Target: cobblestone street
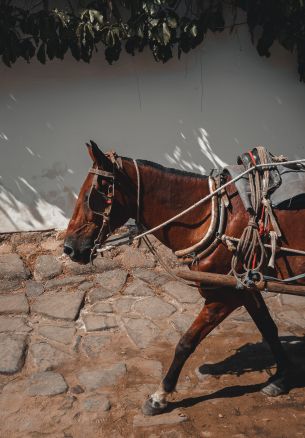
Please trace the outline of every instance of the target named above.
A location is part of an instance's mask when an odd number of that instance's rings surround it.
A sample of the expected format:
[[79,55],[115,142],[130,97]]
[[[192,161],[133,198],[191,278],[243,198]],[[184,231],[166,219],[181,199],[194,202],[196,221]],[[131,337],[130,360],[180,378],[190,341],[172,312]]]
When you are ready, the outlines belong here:
[[[288,394],[275,399],[264,397],[259,391],[259,386],[269,378],[268,372],[274,365],[271,355],[247,313],[242,309],[235,312],[204,341],[186,364],[168,413],[153,417],[142,417],[141,406],[148,394],[155,390],[172,357],[175,344],[202,308],[203,302],[197,290],[175,281],[157,265],[146,249],[124,246],[96,259],[93,266],[75,264],[62,256],[63,232],[2,234],[0,247],[0,437],[7,437],[125,437],[233,437],[237,438],[263,436],[274,437],[305,437],[304,387],[296,388]],[[304,364],[305,298],[271,295],[266,295],[267,303],[279,328],[282,341],[300,368]],[[170,252],[160,244],[158,249],[172,267],[176,263]]]

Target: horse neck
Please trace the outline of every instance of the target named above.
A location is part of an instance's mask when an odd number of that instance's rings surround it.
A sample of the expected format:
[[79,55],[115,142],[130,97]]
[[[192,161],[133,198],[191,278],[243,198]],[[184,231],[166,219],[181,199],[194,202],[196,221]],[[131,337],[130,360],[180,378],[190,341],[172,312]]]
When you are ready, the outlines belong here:
[[[208,182],[208,178],[202,176],[171,170],[146,163],[139,162],[138,167],[140,175],[140,201],[139,210],[140,222],[147,229],[152,228],[169,219],[195,203],[209,193]],[[173,250],[181,249],[190,246],[200,239],[205,231],[208,227],[208,220],[210,216],[210,202],[194,209],[177,220],[154,233],[155,237]],[[134,164],[129,161],[128,165],[129,175],[136,187],[137,185],[137,179],[136,170]],[[136,208],[133,216],[136,220]]]

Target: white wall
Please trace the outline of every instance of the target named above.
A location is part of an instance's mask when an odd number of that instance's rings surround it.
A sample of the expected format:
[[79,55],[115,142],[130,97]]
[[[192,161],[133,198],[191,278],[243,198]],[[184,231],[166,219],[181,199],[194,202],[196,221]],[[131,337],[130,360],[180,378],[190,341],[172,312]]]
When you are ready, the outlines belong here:
[[154,63],[149,52],[133,57],[125,54],[118,63],[110,66],[105,62],[102,52],[96,55],[92,64],[88,65],[68,59],[63,62],[49,62],[46,67],[34,62],[29,65],[19,61],[11,70],[0,65],[0,146],[1,150],[0,173],[0,232],[15,230],[33,230],[51,227],[64,227],[71,213],[74,201],[90,164],[84,145],[91,137],[106,150],[114,148],[119,154],[156,161],[161,164],[203,172],[224,162],[233,163],[240,151],[263,143],[275,153],[287,154],[290,158],[305,157],[305,85],[298,82],[294,57],[277,47],[269,60],[260,58],[251,44],[246,28],[240,28],[232,35],[210,35],[202,46],[180,60],[174,59],[165,65]]

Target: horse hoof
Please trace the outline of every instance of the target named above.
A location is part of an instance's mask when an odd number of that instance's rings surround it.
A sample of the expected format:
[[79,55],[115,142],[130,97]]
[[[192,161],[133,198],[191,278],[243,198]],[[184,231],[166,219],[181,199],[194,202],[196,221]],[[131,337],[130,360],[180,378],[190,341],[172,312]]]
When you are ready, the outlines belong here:
[[152,416],[157,415],[162,413],[166,410],[167,404],[166,402],[160,403],[162,402],[154,401],[150,396],[145,402],[142,407],[142,411],[145,416]]
[[281,383],[272,382],[272,383],[267,384],[266,386],[262,388],[261,392],[265,395],[271,397],[275,397],[284,394],[286,394],[288,391],[287,387],[281,382]]

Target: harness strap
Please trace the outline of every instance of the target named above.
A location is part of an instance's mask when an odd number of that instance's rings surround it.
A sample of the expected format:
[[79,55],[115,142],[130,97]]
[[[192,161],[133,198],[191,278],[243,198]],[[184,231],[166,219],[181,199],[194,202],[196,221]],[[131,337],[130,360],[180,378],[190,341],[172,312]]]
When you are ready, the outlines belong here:
[[114,174],[110,172],[105,171],[101,169],[95,168],[90,168],[88,172],[96,175],[103,176],[107,178],[114,178]]

